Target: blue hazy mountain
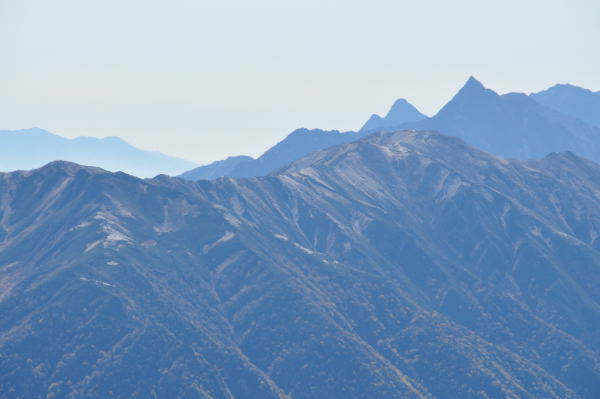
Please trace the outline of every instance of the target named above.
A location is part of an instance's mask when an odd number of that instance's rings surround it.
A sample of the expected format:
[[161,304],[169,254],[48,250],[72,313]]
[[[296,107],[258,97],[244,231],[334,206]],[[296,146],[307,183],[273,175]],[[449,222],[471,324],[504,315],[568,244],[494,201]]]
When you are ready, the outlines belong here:
[[230,176],[232,172],[239,164],[254,161],[253,157],[241,155],[243,156],[231,156],[224,160],[214,162],[207,165],[200,166],[179,175],[179,177],[189,180],[210,180],[225,176]]
[[558,84],[546,90],[536,93],[529,94],[531,98],[543,105],[579,119],[593,126],[600,127],[600,92],[594,92],[590,90],[569,84]]
[[[184,173],[179,176],[190,180],[209,179],[222,176],[235,177],[263,176],[300,158],[314,151],[359,139],[363,134],[354,132],[326,131],[327,130],[301,128],[294,131],[285,138],[256,159],[245,160],[238,157],[231,157],[226,160],[209,164]],[[211,177],[214,171],[218,169],[220,176]]]
[[[600,128],[591,124],[600,112],[595,112],[598,93],[572,86],[557,85],[548,90],[552,95],[543,92],[529,96],[519,93],[500,95],[484,86],[475,77],[470,77],[462,88],[435,116],[428,118],[403,99],[397,100],[384,118],[374,114],[358,132],[346,132],[299,129],[291,134],[256,160],[249,160],[237,163],[229,170],[222,169],[221,175],[233,177],[263,176],[313,151],[359,139],[378,130],[391,131],[399,129],[419,129],[434,130],[461,138],[471,145],[501,156],[522,159],[540,159],[552,152],[569,151],[600,162]],[[190,179],[211,179],[211,171],[222,164],[198,167],[194,172],[181,176]],[[571,105],[565,93],[561,104],[558,94],[566,91],[571,93],[568,98],[578,98]],[[550,107],[548,98],[555,98],[554,105]]]
[[598,399],[600,393],[600,165],[570,153],[554,153],[538,161],[505,160],[435,132],[374,133],[363,139],[314,152],[266,177],[193,182],[162,176],[147,180],[59,161],[33,171],[0,174],[0,398],[262,398],[327,399],[539,398]]
[[361,128],[359,132],[369,132],[383,129],[384,128],[391,128],[396,127],[408,122],[414,122],[428,117],[419,111],[405,99],[401,98],[394,103],[384,118],[374,113]]
[[97,166],[110,171],[122,171],[140,177],[151,177],[161,174],[176,175],[195,166],[195,163],[157,152],[139,150],[117,137],[102,138],[82,137],[71,139],[61,137],[39,128],[27,129],[10,131],[6,130],[0,131],[0,171],[28,170],[40,167],[54,160],[63,160]]
[[479,148],[501,156],[522,159],[540,159],[552,152],[571,151],[594,160],[600,160],[600,129],[576,118],[547,107],[527,95],[520,93],[512,93],[501,95],[485,87],[472,76],[464,86],[435,116],[418,122],[400,125],[404,128],[423,129],[431,129],[463,139],[468,143]]
[[358,132],[341,132],[336,130],[330,131],[318,129],[297,129],[256,159],[249,159],[239,156],[232,157],[193,169],[178,176],[190,180],[212,179],[223,176],[240,177],[263,176],[300,158],[312,152],[356,140],[376,130],[392,126],[397,126],[406,122],[416,121],[427,117],[404,99],[398,99],[384,118],[374,114]]

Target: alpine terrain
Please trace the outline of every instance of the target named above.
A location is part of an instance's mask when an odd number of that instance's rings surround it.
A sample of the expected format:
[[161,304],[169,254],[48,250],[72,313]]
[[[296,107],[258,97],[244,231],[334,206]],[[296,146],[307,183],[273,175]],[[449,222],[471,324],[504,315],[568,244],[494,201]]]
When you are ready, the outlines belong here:
[[[556,85],[545,91],[528,95],[521,93],[512,93],[501,95],[486,87],[474,77],[470,77],[454,97],[434,116],[426,117],[404,99],[396,100],[384,118],[374,113],[358,132],[344,132],[300,129],[287,137],[256,160],[237,164],[224,170],[223,165],[231,165],[231,159],[199,167],[180,176],[190,180],[211,179],[222,176],[237,177],[263,176],[314,151],[356,140],[378,131],[394,131],[406,129],[433,130],[463,139],[469,144],[503,157],[522,159],[541,159],[551,152],[570,151],[600,163],[600,93],[570,85]],[[212,175],[215,168],[222,172],[217,176]]]
[[507,160],[469,146],[459,139],[428,131],[378,132],[356,141],[313,152],[268,176],[193,182],[161,175],[148,180],[65,162],[53,162],[37,170],[0,174],[0,398],[589,398],[600,396],[600,165],[568,152],[553,153],[537,161]]

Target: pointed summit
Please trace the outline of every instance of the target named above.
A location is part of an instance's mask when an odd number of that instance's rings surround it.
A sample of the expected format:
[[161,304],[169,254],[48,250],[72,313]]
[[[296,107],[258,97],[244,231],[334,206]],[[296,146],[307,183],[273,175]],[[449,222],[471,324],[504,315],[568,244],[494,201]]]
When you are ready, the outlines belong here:
[[472,76],[471,75],[464,85],[450,101],[436,114],[435,118],[443,117],[446,115],[450,114],[454,115],[473,111],[478,112],[485,108],[489,107],[493,108],[493,104],[499,101],[500,96],[497,93],[490,89],[485,88],[482,83]]
[[404,98],[397,99],[387,114],[385,119],[388,124],[394,124],[398,125],[406,122],[410,122],[415,121],[426,118],[426,116],[420,112]]
[[420,112],[404,98],[396,100],[384,118],[374,113],[359,131],[364,132],[379,129],[388,129],[397,127],[405,123],[418,121],[428,117]]
[[465,82],[465,87],[471,87],[484,88],[483,84],[473,76],[471,75],[468,79],[466,83]]
[[493,92],[490,90],[485,88],[483,84],[471,75],[464,85],[459,91],[456,96],[457,97],[462,94],[474,95],[483,93],[488,92]]
[[404,98],[398,98],[394,103],[390,109],[386,117],[390,115],[394,110],[399,109],[406,108],[404,107],[415,108]]
[[[579,155],[598,160],[600,152],[600,131],[570,116],[574,114],[565,106],[558,112],[540,104],[545,99],[549,104],[551,100],[540,95],[528,96],[522,93],[511,93],[500,95],[484,86],[471,76],[458,93],[432,118],[403,127],[424,130],[430,129],[461,138],[471,145],[500,156],[521,159],[540,159],[549,153],[569,150]],[[570,106],[577,103],[571,98],[561,103],[562,97],[556,95],[556,107],[565,103]],[[584,106],[578,106],[577,111],[583,110]]]

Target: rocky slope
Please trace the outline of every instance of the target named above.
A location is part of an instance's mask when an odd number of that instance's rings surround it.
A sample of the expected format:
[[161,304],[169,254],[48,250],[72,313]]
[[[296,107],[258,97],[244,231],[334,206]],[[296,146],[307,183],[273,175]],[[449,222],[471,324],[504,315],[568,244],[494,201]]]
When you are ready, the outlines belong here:
[[149,181],[66,163],[53,163],[37,171],[0,174],[0,397],[23,398],[171,397],[202,398],[342,398],[355,397],[400,398],[597,398],[600,388],[600,166],[569,153],[552,154],[540,161],[508,161],[464,145],[462,141],[433,132],[377,133],[361,140],[316,152],[266,177],[193,182],[161,176]]

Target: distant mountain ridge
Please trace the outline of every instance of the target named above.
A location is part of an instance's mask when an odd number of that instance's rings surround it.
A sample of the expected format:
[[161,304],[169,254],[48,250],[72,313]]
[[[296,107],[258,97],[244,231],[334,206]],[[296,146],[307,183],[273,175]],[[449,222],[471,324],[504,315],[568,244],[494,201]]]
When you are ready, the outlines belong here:
[[159,174],[177,175],[197,165],[193,162],[156,152],[140,150],[134,147],[117,137],[102,138],[82,137],[71,139],[61,137],[39,128],[18,130],[0,130],[0,171],[28,170],[40,167],[52,161],[63,160],[84,164],[94,165],[112,171],[122,171],[140,177],[153,177]]
[[433,117],[414,123],[403,124],[400,128],[425,129],[434,129],[446,134],[461,138],[471,145],[501,156],[520,159],[540,159],[552,152],[571,151],[593,160],[600,161],[600,128],[591,126],[576,118],[551,109],[522,93],[512,93],[501,95],[485,87],[472,76],[460,91]]
[[[341,132],[336,130],[328,131],[317,129],[310,129],[302,128],[294,131],[285,138],[256,159],[244,159],[235,157],[231,157],[224,161],[220,161],[196,168],[178,176],[189,180],[212,179],[211,175],[213,168],[219,168],[219,177],[223,176],[239,178],[243,177],[262,176],[266,175],[312,152],[336,145],[353,141],[363,136],[363,133],[351,132]],[[221,165],[228,165],[222,169]]]
[[600,127],[600,91],[594,92],[590,90],[569,84],[558,84],[546,90],[528,95],[539,103],[568,115],[575,117],[593,126]]
[[374,113],[365,124],[361,127],[360,132],[370,132],[383,129],[396,127],[409,122],[415,122],[428,117],[419,111],[405,99],[401,98],[394,103],[384,118]]
[[243,156],[232,156],[220,161],[216,161],[207,165],[200,166],[179,175],[179,177],[189,180],[210,180],[225,176],[230,176],[239,164],[254,161],[253,157],[241,155]]
[[[291,134],[256,160],[241,162],[221,175],[232,177],[264,176],[314,151],[358,139],[377,131],[392,131],[401,129],[434,130],[461,138],[471,145],[501,156],[520,159],[540,159],[552,152],[571,151],[593,160],[600,161],[600,127],[593,125],[600,117],[599,93],[567,85],[557,85],[543,92],[527,95],[520,93],[499,94],[485,87],[475,77],[470,77],[459,91],[436,115],[428,118],[404,99],[397,100],[383,119],[374,113],[358,132],[345,132],[300,129]],[[196,169],[195,173],[184,174],[180,176],[193,180],[195,175],[210,179],[209,174],[202,171],[210,171],[213,166],[207,165]]]

